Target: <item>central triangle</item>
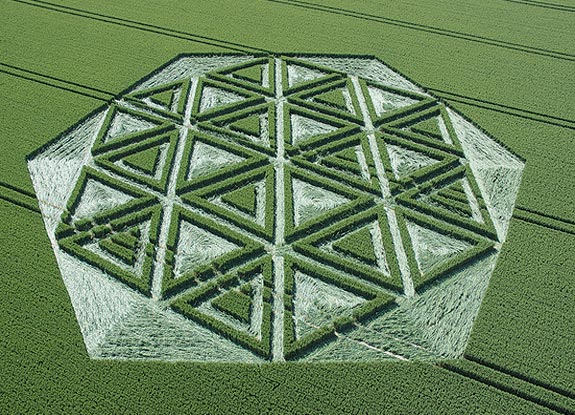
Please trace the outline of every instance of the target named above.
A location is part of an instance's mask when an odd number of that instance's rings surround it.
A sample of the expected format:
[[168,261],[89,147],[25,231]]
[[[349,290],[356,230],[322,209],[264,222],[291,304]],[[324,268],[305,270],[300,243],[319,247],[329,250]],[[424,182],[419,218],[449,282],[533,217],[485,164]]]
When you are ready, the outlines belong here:
[[125,231],[112,234],[110,237],[102,239],[98,242],[98,246],[102,249],[127,265],[131,266],[135,266],[139,250],[142,244],[140,240],[141,236],[140,228],[136,226]]
[[349,110],[344,94],[343,89],[332,89],[317,96],[312,99],[319,103],[330,106],[334,107],[340,110],[347,111]]
[[297,179],[293,179],[292,183],[293,189],[293,203],[294,225],[299,226],[324,214],[350,201],[351,200],[344,196],[302,180]]
[[161,143],[155,146],[150,148],[145,148],[141,151],[130,154],[122,159],[123,162],[130,167],[143,173],[148,175],[153,176],[158,165],[160,159],[161,153]]
[[369,227],[366,226],[347,235],[333,243],[334,250],[343,254],[351,256],[363,262],[373,266],[377,265],[377,258],[375,251],[373,240]]
[[171,109],[172,102],[175,94],[175,90],[169,89],[167,90],[158,92],[149,96],[149,99],[155,103],[163,107],[167,110]]
[[256,113],[257,114],[250,114],[246,117],[238,120],[229,124],[229,127],[233,130],[246,134],[250,136],[259,138],[261,135],[261,124],[260,115]]
[[216,309],[244,323],[250,323],[251,317],[252,300],[251,296],[243,292],[246,286],[250,288],[249,294],[252,294],[250,284],[246,284],[238,290],[234,289],[228,291],[212,300],[211,305]]
[[252,82],[258,85],[262,85],[263,78],[262,75],[262,64],[258,62],[252,65],[235,71],[230,74],[235,77],[243,80],[248,82]]
[[410,130],[428,137],[441,140],[443,139],[443,135],[440,126],[438,116],[423,119],[423,120],[410,126]]
[[234,190],[226,194],[222,195],[222,201],[243,212],[249,215],[254,216],[256,215],[257,201],[257,189],[255,183],[251,183],[236,190]]

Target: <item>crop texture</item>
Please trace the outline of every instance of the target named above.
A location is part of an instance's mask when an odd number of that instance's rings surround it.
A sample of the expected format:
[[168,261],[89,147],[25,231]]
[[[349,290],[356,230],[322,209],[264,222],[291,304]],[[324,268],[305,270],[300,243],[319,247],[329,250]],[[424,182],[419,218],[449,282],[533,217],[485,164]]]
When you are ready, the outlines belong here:
[[33,154],[27,162],[46,227],[90,357],[99,358],[254,362],[292,360],[317,361],[454,358],[461,356],[506,235],[525,163],[470,121],[374,57],[328,55],[259,56],[225,55],[180,55],[122,93],[115,101],[91,114]]

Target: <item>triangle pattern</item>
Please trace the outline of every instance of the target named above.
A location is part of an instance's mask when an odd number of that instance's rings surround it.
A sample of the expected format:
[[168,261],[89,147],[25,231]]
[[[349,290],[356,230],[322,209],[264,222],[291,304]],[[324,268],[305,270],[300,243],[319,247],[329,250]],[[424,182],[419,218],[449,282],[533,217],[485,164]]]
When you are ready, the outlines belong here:
[[241,227],[246,230],[266,239],[271,240],[274,234],[274,223],[275,213],[273,209],[268,209],[267,206],[273,206],[275,197],[274,176],[275,172],[272,166],[265,166],[229,178],[181,195],[181,199],[186,203],[210,212]]
[[292,179],[293,199],[293,203],[294,223],[296,227],[299,226],[349,202],[348,198],[342,195],[310,183],[304,180]]
[[369,146],[367,138],[364,134],[357,134],[352,136],[333,141],[304,153],[300,156],[296,156],[291,159],[294,163],[308,170],[316,171],[319,174],[361,190],[376,194],[380,193],[380,188],[376,178],[377,174]]
[[407,227],[413,247],[419,270],[423,273],[427,273],[436,266],[450,259],[473,246],[468,243],[446,235],[425,227],[413,222],[407,221]]
[[249,215],[254,216],[256,215],[257,201],[257,188],[255,184],[251,183],[247,185],[240,188],[227,193],[222,196],[222,201],[227,204]]
[[[139,227],[132,227],[134,228],[118,233],[114,234],[108,238],[102,239],[98,242],[98,246],[105,251],[114,256],[124,263],[133,267],[136,263],[139,249],[141,244],[140,243],[141,232]],[[134,235],[133,230],[137,230],[137,235],[139,236]]]
[[68,201],[66,209],[62,215],[63,223],[71,224],[74,228],[84,230],[96,223],[105,223],[108,213],[113,212],[119,217],[149,203],[154,198],[139,189],[120,182],[89,167],[84,167]]
[[113,103],[109,109],[102,126],[95,141],[92,151],[94,155],[113,149],[115,149],[138,140],[138,137],[159,134],[172,127],[167,121],[146,113],[142,113],[126,108],[121,107]]
[[229,125],[230,129],[234,130],[252,137],[261,137],[261,122],[259,114],[250,114],[250,115],[234,122]]
[[126,95],[125,99],[134,104],[142,108],[154,111],[161,116],[167,117],[182,123],[191,85],[190,79],[186,79],[137,91]]
[[334,242],[332,246],[334,250],[344,255],[351,256],[369,265],[377,265],[377,258],[375,251],[374,242],[369,227],[364,227],[353,232]]
[[440,127],[440,121],[438,117],[431,117],[418,122],[410,127],[412,131],[426,136],[432,138],[442,140],[443,134]]
[[339,216],[351,209],[357,204],[361,204],[370,198],[356,191],[340,185],[306,171],[292,168],[286,170],[285,178],[287,182],[286,193],[293,196],[285,198],[286,237],[290,238],[305,232],[311,228],[315,228],[334,217]]
[[[481,197],[481,193],[475,182],[471,173],[464,165],[438,175],[432,179],[415,188],[405,191],[395,199],[402,205],[477,233],[492,240],[497,240],[497,234],[489,213]],[[468,192],[463,193],[451,190],[460,186],[469,186]],[[476,200],[472,203],[469,197],[470,193]]]
[[208,79],[200,79],[196,88],[196,94],[192,111],[192,121],[196,120],[200,121],[229,112],[235,109],[239,110],[252,105],[260,104],[264,102],[264,98],[257,94],[230,84]]
[[411,140],[421,141],[423,137],[428,139],[432,142],[441,144],[446,148],[451,148],[457,151],[463,156],[459,142],[444,106],[436,104],[427,107],[423,107],[419,110],[410,113],[403,117],[396,117],[385,122],[383,128],[390,131],[399,130],[403,130]]
[[95,225],[92,229],[74,233],[59,240],[59,244],[62,249],[71,255],[81,259],[89,264],[98,268],[123,283],[138,290],[145,295],[150,296],[152,280],[154,255],[154,245],[157,241],[158,233],[162,210],[159,205],[139,210],[129,215],[114,219],[115,215],[112,214],[105,218],[106,226]]
[[176,205],[173,211],[167,245],[166,264],[162,281],[162,296],[166,297],[198,283],[198,281],[211,279],[219,272],[225,272],[239,261],[261,251],[263,247],[245,236],[230,230],[211,220]]
[[175,257],[174,278],[177,279],[183,275],[215,260],[215,259],[239,249],[240,246],[226,238],[204,229],[186,220],[182,220],[178,230],[179,238],[175,250]]
[[158,146],[151,147],[129,155],[123,158],[122,160],[125,164],[133,169],[138,170],[143,173],[148,175],[153,176],[160,160],[162,151],[160,145],[156,145]]
[[260,58],[228,67],[209,74],[208,76],[212,78],[223,82],[230,83],[240,87],[258,92],[271,97],[275,96],[275,63],[273,58]]
[[282,60],[282,78],[283,94],[288,95],[305,89],[310,88],[342,78],[344,75],[331,69],[326,68],[310,63],[291,58],[284,57]]
[[433,99],[408,91],[402,90],[360,79],[360,83],[362,90],[373,124],[377,126],[389,120],[393,121],[398,118],[401,118],[402,114],[409,114],[415,111],[429,107],[434,103]]
[[271,154],[275,154],[275,137],[276,133],[275,114],[275,107],[273,103],[260,105],[210,119],[210,123],[201,123],[200,126],[208,130],[231,138],[248,147]]
[[318,345],[336,339],[336,331],[352,328],[355,321],[360,322],[375,312],[390,307],[394,297],[364,284],[356,280],[352,281],[339,275],[301,260],[286,255],[284,267],[285,276],[284,317],[284,352],[286,359],[295,359],[308,352]]
[[359,126],[351,124],[327,115],[321,115],[318,113],[313,113],[303,109],[289,105],[284,106],[284,138],[286,151],[289,153],[295,153],[296,149],[307,150],[355,133],[359,131]]
[[389,157],[393,173],[397,179],[401,179],[411,175],[412,174],[423,168],[429,167],[441,161],[433,158],[422,152],[392,144],[386,146]]
[[179,132],[175,128],[170,131],[153,137],[147,138],[142,137],[142,140],[135,143],[106,153],[100,156],[95,157],[94,161],[98,165],[121,176],[142,184],[160,192],[166,192],[168,179],[170,170],[175,154]]
[[272,322],[271,288],[273,284],[271,257],[267,256],[243,267],[237,273],[227,274],[177,299],[171,304],[172,308],[187,317],[265,358],[270,358]]
[[366,299],[352,293],[332,284],[325,282],[319,278],[315,278],[298,270],[295,272],[294,281],[295,288],[293,292],[293,317],[295,321],[296,341],[314,332],[318,326],[329,325],[333,320],[344,317],[351,318],[355,309],[360,305],[366,301]]
[[288,98],[290,102],[309,109],[313,111],[318,111],[362,125],[363,125],[363,117],[351,80],[346,78],[325,85],[323,84],[311,89],[307,89],[292,95]]
[[451,169],[456,168],[459,164],[459,159],[457,154],[448,149],[445,151],[443,144],[438,141],[440,148],[430,145],[436,141],[424,137],[418,142],[411,140],[406,137],[395,133],[376,134],[379,147],[379,153],[388,178],[392,182],[396,182],[405,187],[411,187],[415,183],[420,183]]
[[181,194],[198,187],[219,180],[236,175],[265,163],[266,157],[233,143],[200,133],[194,133],[186,142],[178,176],[178,193]]
[[444,221],[439,221],[433,217],[398,207],[396,211],[399,226],[410,269],[413,282],[416,290],[421,289],[449,274],[456,271],[462,266],[494,250],[494,242],[458,226]]
[[201,176],[215,172],[226,166],[237,164],[245,160],[245,157],[236,154],[216,146],[198,140],[192,150],[191,157],[190,167],[187,179],[190,180],[195,179]]
[[385,210],[378,206],[354,215],[332,225],[322,228],[322,232],[309,236],[295,243],[294,249],[319,261],[389,289],[400,292],[403,288],[402,279],[397,260],[392,236],[387,221]]

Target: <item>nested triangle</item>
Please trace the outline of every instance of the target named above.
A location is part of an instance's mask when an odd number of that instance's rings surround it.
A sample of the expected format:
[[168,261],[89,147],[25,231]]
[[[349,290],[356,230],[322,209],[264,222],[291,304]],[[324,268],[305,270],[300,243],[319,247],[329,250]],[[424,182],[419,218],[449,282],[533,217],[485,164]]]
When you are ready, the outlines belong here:
[[430,216],[400,208],[396,210],[398,223],[415,289],[421,289],[431,283],[455,271],[469,263],[492,251],[494,247],[494,242],[476,234],[447,222],[438,220]]
[[169,175],[175,154],[179,133],[177,129],[172,130],[149,138],[142,137],[142,140],[130,145],[114,150],[108,152],[102,155],[95,157],[94,161],[98,165],[121,176],[142,184],[160,192],[166,192]]
[[113,213],[109,214],[104,218],[106,225],[96,225],[86,231],[76,232],[59,240],[60,247],[69,254],[82,260],[100,269],[112,277],[129,286],[138,290],[145,295],[150,295],[152,281],[154,252],[154,245],[157,241],[162,211],[160,206],[156,205],[133,212],[119,218]]
[[[391,181],[399,182],[403,186],[408,187],[414,183],[419,183],[429,179],[451,169],[455,168],[459,163],[458,154],[449,150],[447,152],[443,147],[438,148],[431,145],[432,140],[427,138],[423,138],[418,142],[414,142],[399,134],[383,133],[385,134],[376,134],[379,148],[379,153],[388,178]],[[440,146],[443,146],[441,142],[438,142]]]
[[284,57],[282,60],[282,83],[283,95],[288,95],[307,88],[312,88],[322,84],[331,82],[335,80],[341,79],[345,74],[307,62],[292,58]]
[[380,188],[377,182],[377,174],[367,138],[364,134],[357,134],[352,136],[333,141],[304,153],[300,156],[296,156],[291,159],[295,164],[302,167],[316,172],[322,175],[354,187],[358,189],[376,194],[380,194]]
[[210,123],[201,123],[200,127],[214,133],[231,138],[245,146],[270,154],[274,154],[276,150],[275,147],[276,125],[275,120],[275,107],[273,103],[268,103],[237,111],[214,118],[210,119]]
[[136,226],[124,231],[113,234],[110,237],[102,239],[98,242],[98,246],[102,249],[126,264],[132,266],[136,265],[136,262],[138,258],[138,251],[141,246],[141,240],[142,232],[139,226]]
[[219,272],[226,272],[230,267],[262,250],[262,246],[243,235],[230,230],[218,223],[180,207],[175,207],[171,219],[167,246],[166,261],[162,282],[162,296],[169,296],[176,292],[194,285],[199,281],[211,279]]
[[216,297],[211,303],[214,308],[234,318],[243,323],[249,323],[250,321],[251,310],[253,302],[251,296],[243,292],[246,290],[241,288],[230,290]]
[[351,216],[297,242],[294,247],[298,252],[346,272],[390,289],[401,292],[403,287],[401,275],[396,257],[394,242],[388,224],[385,210],[380,207],[375,207]]
[[171,304],[172,308],[187,317],[265,358],[269,358],[271,350],[272,310],[271,302],[272,298],[271,290],[273,283],[271,257],[266,256],[243,267],[236,273],[228,274],[206,284],[186,295],[179,297]]
[[223,218],[232,222],[246,230],[269,240],[273,239],[274,231],[274,204],[275,192],[273,167],[267,166],[246,172],[181,195],[181,199],[188,204],[207,210]]
[[256,93],[241,88],[237,86],[210,79],[200,79],[197,85],[191,116],[192,120],[197,120],[201,121],[235,110],[239,110],[252,105],[260,104],[264,102],[264,98]]
[[393,301],[393,297],[357,281],[352,281],[325,269],[300,260],[287,256],[284,265],[285,282],[284,311],[284,352],[286,359],[294,359],[311,350],[317,345],[336,338],[336,332],[351,328],[356,321],[360,322],[367,318],[374,313],[390,307]]
[[413,174],[422,168],[429,167],[441,161],[426,154],[425,153],[397,145],[390,144],[386,146],[392,169],[397,179],[401,179]]
[[410,237],[419,269],[423,273],[427,273],[434,267],[441,264],[473,246],[470,243],[463,241],[422,226],[414,222],[407,221],[407,227]]
[[357,307],[367,300],[333,284],[328,283],[316,277],[313,277],[298,270],[295,272],[294,279],[293,306],[293,317],[295,321],[296,337],[296,341],[314,332],[317,328],[329,324],[335,319],[345,317],[350,318]]
[[294,178],[292,181],[293,197],[293,203],[294,223],[296,227],[300,226],[311,220],[347,203],[351,200],[343,195],[301,179]]
[[251,114],[244,118],[238,120],[230,124],[229,127],[233,130],[246,134],[253,137],[261,137],[261,122],[259,114]]
[[285,208],[286,238],[291,239],[314,229],[320,229],[322,225],[331,220],[342,217],[345,213],[364,205],[370,200],[368,196],[364,196],[359,192],[317,175],[295,168],[287,168],[285,172],[285,186],[286,191]]
[[413,92],[390,87],[373,82],[359,79],[365,101],[373,123],[376,126],[388,120],[393,120],[399,117],[403,114],[409,114],[420,109],[426,108],[433,105],[434,101],[430,98],[424,95],[417,94]]
[[125,96],[126,100],[142,108],[153,111],[162,116],[168,117],[182,123],[191,84],[189,79],[179,81],[171,82],[170,83],[143,89],[132,92]]
[[243,88],[252,90],[270,96],[275,96],[275,64],[273,58],[260,58],[231,66],[208,74],[209,77],[225,82],[230,83]]
[[145,205],[150,202],[151,197],[139,189],[113,179],[89,167],[84,167],[68,201],[66,209],[62,215],[62,221],[73,226],[78,229],[85,229],[95,223],[103,223],[108,213],[113,212],[119,216]]
[[257,201],[257,193],[258,189],[257,185],[253,183],[250,183],[240,188],[227,193],[222,196],[222,201],[227,204],[249,215],[254,216],[256,215]]
[[216,180],[221,180],[238,174],[264,164],[266,160],[265,156],[259,154],[231,142],[220,139],[200,133],[190,133],[186,142],[178,176],[177,190],[180,194],[201,186],[212,183]]
[[396,117],[396,119],[385,121],[383,128],[392,130],[397,129],[404,130],[409,137],[417,140],[425,137],[435,142],[439,142],[450,148],[461,149],[457,136],[444,106],[437,104],[427,108],[418,111],[414,111],[402,117]]
[[147,175],[153,176],[158,165],[161,157],[162,150],[160,145],[158,145],[153,147],[144,149],[138,152],[133,153],[123,158],[122,161],[127,165],[133,169],[138,170]]
[[356,230],[334,242],[332,246],[334,250],[341,253],[352,257],[370,265],[377,265],[377,258],[374,245],[373,237],[368,226],[366,226]]
[[[396,198],[399,203],[405,206],[454,224],[491,239],[497,240],[497,234],[489,213],[482,198],[481,193],[469,168],[460,166],[438,175],[415,188],[405,191]],[[453,189],[463,189],[463,193]]]
[[316,112],[311,112],[303,108],[296,107],[291,105],[285,105],[284,110],[284,135],[285,147],[288,153],[294,153],[296,149],[307,150],[324,144],[353,134],[359,131],[359,126],[347,122],[327,115],[322,115]]
[[92,153],[97,154],[129,144],[137,141],[142,137],[161,133],[172,127],[167,121],[149,114],[136,111],[113,104],[112,104],[109,109],[93,146]]
[[363,125],[363,118],[358,100],[354,91],[353,85],[350,79],[342,79],[335,82],[320,85],[311,89],[307,89],[292,95],[288,98],[290,102],[307,108],[313,111],[319,111],[339,118],[343,118],[361,125]]

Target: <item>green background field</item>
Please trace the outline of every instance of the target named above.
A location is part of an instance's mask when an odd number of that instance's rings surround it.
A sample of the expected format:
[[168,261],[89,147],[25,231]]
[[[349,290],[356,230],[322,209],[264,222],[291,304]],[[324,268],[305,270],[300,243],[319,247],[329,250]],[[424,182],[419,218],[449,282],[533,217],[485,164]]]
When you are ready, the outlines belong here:
[[[0,0],[0,183],[0,331],[0,413],[295,413],[518,414],[575,413],[575,126],[575,3],[564,0],[537,1],[533,0],[307,1],[143,1],[33,0]],[[441,366],[420,363],[247,365],[103,361],[89,360],[40,215],[24,157],[141,78],[180,53],[264,51],[372,54],[416,81],[479,124],[526,160],[526,167],[509,233],[474,327],[466,355],[482,364],[469,364],[470,359]]]

